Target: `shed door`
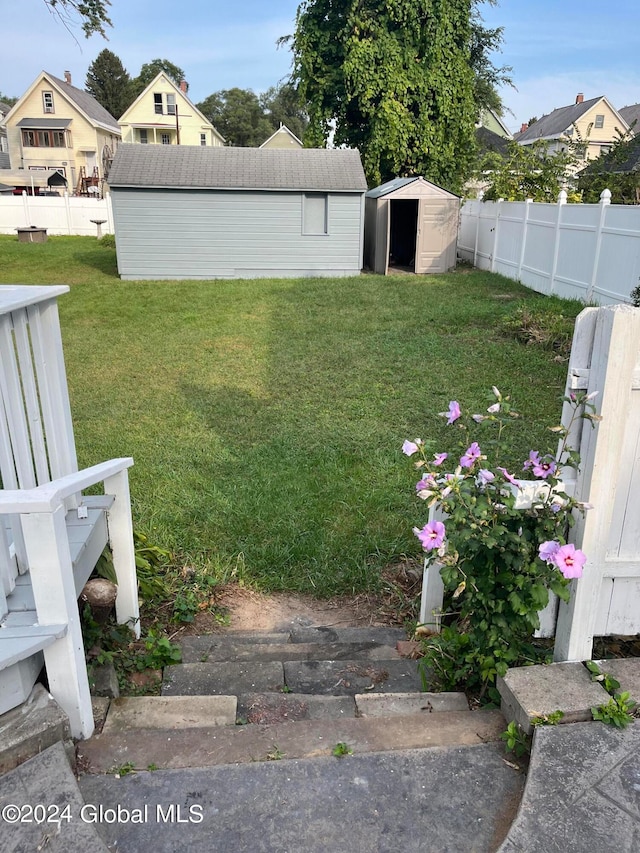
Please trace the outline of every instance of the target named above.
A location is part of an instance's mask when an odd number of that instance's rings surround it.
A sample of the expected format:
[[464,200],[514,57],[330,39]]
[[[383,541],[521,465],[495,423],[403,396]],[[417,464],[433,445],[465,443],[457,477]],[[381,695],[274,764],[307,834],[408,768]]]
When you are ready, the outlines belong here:
[[388,271],[390,229],[389,202],[387,199],[382,199],[378,204],[376,220],[375,243],[375,251],[374,270],[376,274],[386,275]]
[[418,231],[415,261],[415,273],[442,273],[455,266],[457,233],[457,202],[453,203],[447,200],[423,198],[420,202],[418,221]]

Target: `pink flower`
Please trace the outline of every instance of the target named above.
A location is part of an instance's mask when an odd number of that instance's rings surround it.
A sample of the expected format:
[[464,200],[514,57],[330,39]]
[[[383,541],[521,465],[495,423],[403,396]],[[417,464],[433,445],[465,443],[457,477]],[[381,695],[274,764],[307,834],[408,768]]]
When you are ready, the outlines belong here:
[[584,564],[586,563],[586,555],[572,544],[568,544],[559,548],[554,556],[553,561],[565,578],[572,579],[581,577]]
[[402,446],[402,451],[405,455],[410,456],[414,454],[419,450],[419,446],[418,442],[413,442],[405,440]]
[[512,475],[503,467],[497,466],[497,470],[502,474],[505,479],[513,485],[519,487],[519,484],[516,478]]
[[486,485],[491,482],[495,479],[495,475],[490,470],[486,469],[480,469],[478,473],[478,479],[482,485]]
[[447,424],[450,425],[456,421],[461,416],[461,412],[460,407],[457,401],[450,401],[448,411],[440,413],[441,416],[447,417]]
[[532,466],[532,471],[534,476],[545,479],[554,474],[557,468],[556,462],[550,457],[546,457],[540,460]]
[[487,412],[491,414],[494,414],[500,411],[500,405],[499,403],[495,403],[488,407]]
[[438,466],[442,464],[448,457],[448,453],[438,453],[434,455],[433,465]]
[[445,532],[445,527],[443,523],[439,521],[434,521],[425,525],[421,531],[418,527],[413,528],[413,532],[419,539],[422,545],[423,550],[428,551],[440,548],[444,540]]
[[540,463],[539,452],[534,450],[530,451],[528,460],[524,462],[523,466],[523,470],[526,470]]
[[460,459],[460,465],[464,468],[469,468],[481,457],[481,452],[477,442],[473,442],[467,449],[464,454]]
[[539,547],[539,557],[544,562],[551,563],[555,563],[555,557],[561,546],[557,541],[550,540],[542,543]]

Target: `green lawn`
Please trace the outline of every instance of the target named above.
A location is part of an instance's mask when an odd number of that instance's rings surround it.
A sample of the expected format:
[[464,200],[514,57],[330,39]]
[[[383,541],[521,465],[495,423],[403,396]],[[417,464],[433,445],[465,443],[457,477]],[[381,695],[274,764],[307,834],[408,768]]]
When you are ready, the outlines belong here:
[[576,305],[543,298],[501,277],[466,269],[444,276],[362,276],[358,278],[195,282],[120,282],[116,273],[115,252],[86,237],[52,238],[45,244],[19,244],[14,237],[0,235],[0,277],[3,283],[68,283],[72,289],[59,303],[80,465],[85,466],[119,455],[134,456],[131,484],[135,525],[157,544],[171,548],[188,561],[226,576],[232,570],[261,588],[313,591],[321,595],[358,591],[375,586],[379,570],[402,554],[419,552],[411,526],[424,523],[426,507],[413,498],[415,474],[400,450],[404,438],[434,439],[434,451],[445,438],[444,420],[436,416],[453,398],[476,411],[483,411],[491,384],[510,394],[524,418],[513,425],[513,460],[525,457],[530,447],[553,447],[553,437],[545,428],[558,420],[567,364],[554,362],[553,353],[509,339],[500,333],[500,320],[524,304],[556,306],[575,315]]

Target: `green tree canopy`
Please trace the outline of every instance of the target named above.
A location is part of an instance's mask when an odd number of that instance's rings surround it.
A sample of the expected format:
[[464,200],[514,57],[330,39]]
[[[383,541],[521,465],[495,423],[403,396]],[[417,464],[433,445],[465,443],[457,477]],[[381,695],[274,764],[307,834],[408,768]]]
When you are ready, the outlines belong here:
[[11,107],[14,106],[18,99],[17,97],[11,97],[7,96],[0,91],[0,102],[4,103]]
[[142,65],[139,75],[131,81],[131,103],[135,100],[160,72],[164,72],[177,86],[185,79],[185,72],[178,66],[166,59],[155,59]]
[[109,50],[104,48],[98,55],[88,69],[85,85],[86,90],[106,109],[116,118],[120,118],[132,101],[131,94],[131,79],[118,56]]
[[292,44],[294,64],[293,79],[307,105],[310,123],[304,138],[308,145],[323,146],[335,127],[334,144],[359,148],[369,184],[373,185],[398,175],[421,175],[453,191],[460,191],[471,167],[475,144],[474,125],[479,108],[474,101],[474,73],[471,62],[473,0],[304,0],[299,7]]
[[257,95],[251,90],[234,88],[213,93],[196,106],[212,123],[223,136],[229,145],[243,147],[257,147],[273,133],[274,128],[264,112]]
[[59,18],[65,26],[73,26],[79,18],[83,32],[87,38],[94,34],[98,34],[106,38],[105,27],[111,27],[112,23],[108,15],[108,8],[111,4],[109,0],[44,0],[52,14]]
[[298,138],[302,139],[308,125],[308,117],[298,91],[292,83],[288,82],[270,88],[259,96],[259,101],[262,109],[271,125],[273,133],[282,124],[286,125]]

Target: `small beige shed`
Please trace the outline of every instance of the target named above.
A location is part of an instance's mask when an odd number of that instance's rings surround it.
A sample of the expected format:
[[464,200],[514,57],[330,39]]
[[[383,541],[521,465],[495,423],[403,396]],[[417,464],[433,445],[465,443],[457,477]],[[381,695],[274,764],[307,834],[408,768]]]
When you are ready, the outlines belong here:
[[459,197],[419,177],[395,178],[367,192],[365,196],[364,266],[377,273],[387,275],[390,267],[413,271],[420,274],[445,272],[455,266],[460,204]]

